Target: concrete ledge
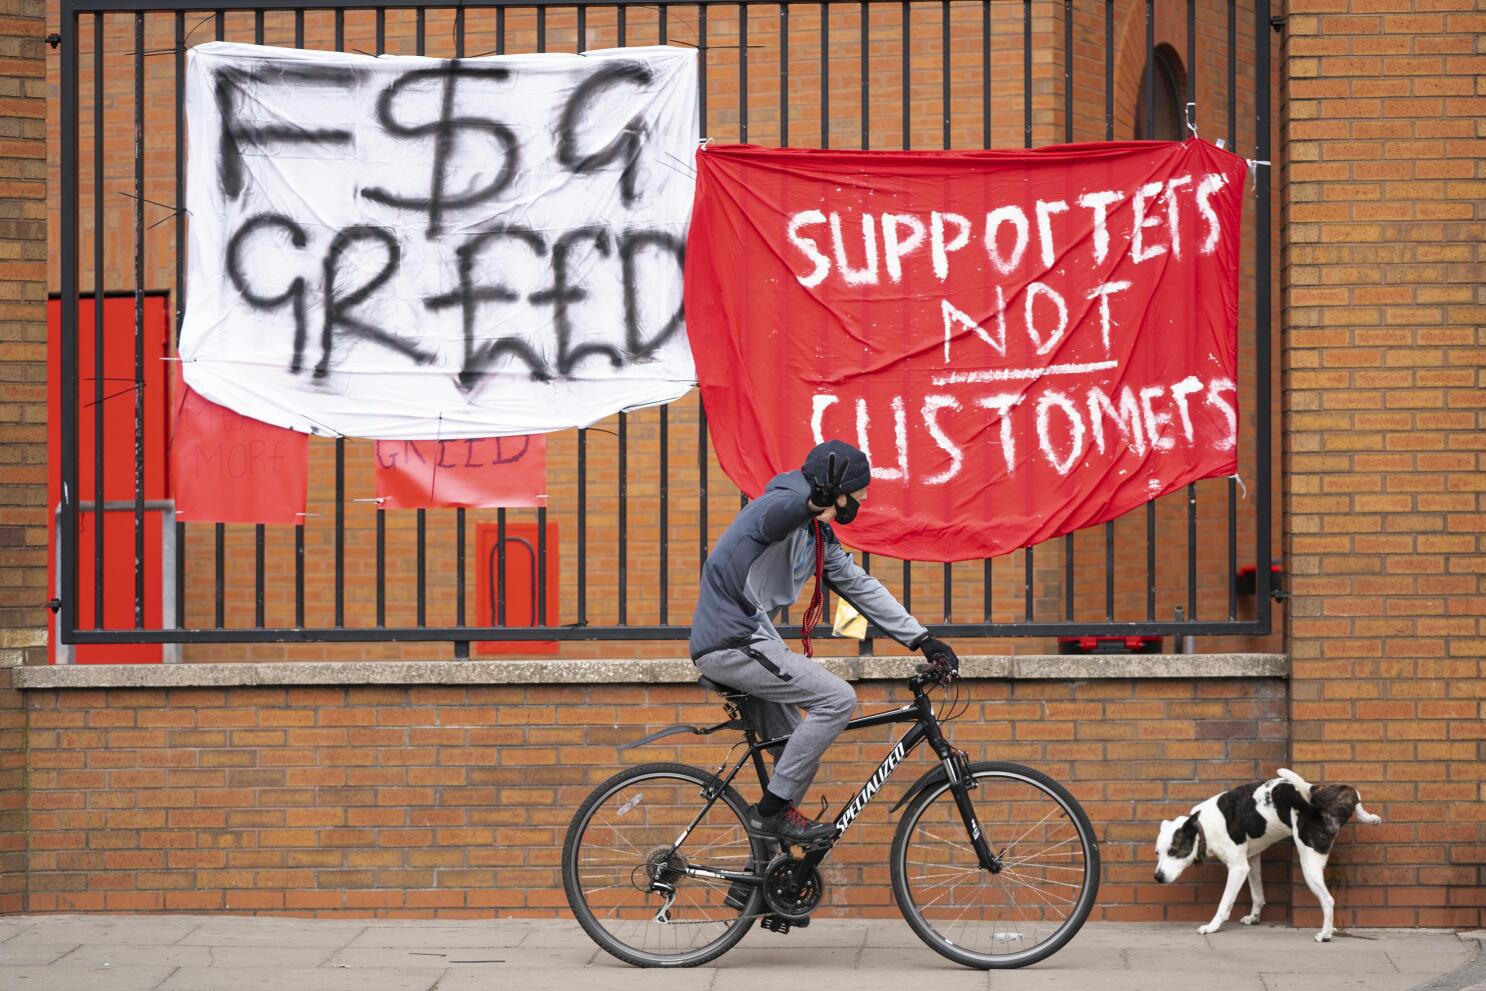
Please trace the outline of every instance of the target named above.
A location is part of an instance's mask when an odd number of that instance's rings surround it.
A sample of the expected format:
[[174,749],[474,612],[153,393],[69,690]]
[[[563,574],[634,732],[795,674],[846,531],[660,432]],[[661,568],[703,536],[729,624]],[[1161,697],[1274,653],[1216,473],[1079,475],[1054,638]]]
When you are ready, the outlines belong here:
[[[218,663],[34,666],[16,669],[14,687],[21,689],[176,688],[197,687],[342,685],[599,684],[694,683],[698,672],[689,660],[679,659],[311,662],[289,663]],[[971,679],[1012,680],[1171,679],[1218,678],[1288,678],[1288,657],[1278,654],[1197,654],[1189,655],[981,655],[962,658],[962,674]],[[918,661],[917,657],[824,658],[825,667],[849,681],[892,680],[908,678]]]

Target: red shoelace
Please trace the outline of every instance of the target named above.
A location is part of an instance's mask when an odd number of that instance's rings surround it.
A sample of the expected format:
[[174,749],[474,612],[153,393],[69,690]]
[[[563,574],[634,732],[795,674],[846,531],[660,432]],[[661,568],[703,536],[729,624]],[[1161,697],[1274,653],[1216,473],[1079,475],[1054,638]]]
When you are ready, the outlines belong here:
[[801,827],[807,828],[814,825],[813,821],[802,815],[794,805],[788,805],[782,814],[784,819],[794,825]]

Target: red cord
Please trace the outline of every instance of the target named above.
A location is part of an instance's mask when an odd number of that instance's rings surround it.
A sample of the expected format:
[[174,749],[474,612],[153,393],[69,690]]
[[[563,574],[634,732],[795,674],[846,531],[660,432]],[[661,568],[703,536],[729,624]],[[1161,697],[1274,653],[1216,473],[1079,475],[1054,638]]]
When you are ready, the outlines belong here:
[[815,574],[816,582],[812,598],[805,612],[802,627],[802,642],[805,655],[813,658],[813,649],[811,643],[811,633],[820,620],[823,609],[822,585],[824,562],[824,545],[822,540],[819,520],[812,521],[812,529],[815,542],[816,562]]

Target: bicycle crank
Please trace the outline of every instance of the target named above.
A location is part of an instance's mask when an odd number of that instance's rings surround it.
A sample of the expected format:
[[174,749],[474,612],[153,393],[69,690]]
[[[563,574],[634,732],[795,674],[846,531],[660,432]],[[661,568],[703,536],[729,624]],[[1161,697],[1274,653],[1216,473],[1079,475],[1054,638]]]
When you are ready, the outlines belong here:
[[805,919],[822,902],[824,883],[817,869],[812,866],[801,875],[802,861],[781,852],[766,867],[763,889],[765,903],[772,914],[793,921]]

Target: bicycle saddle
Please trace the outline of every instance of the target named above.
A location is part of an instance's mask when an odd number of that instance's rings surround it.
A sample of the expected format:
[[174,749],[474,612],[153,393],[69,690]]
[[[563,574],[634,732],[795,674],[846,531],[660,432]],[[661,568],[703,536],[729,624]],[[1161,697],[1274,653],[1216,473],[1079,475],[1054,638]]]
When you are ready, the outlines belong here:
[[705,689],[726,697],[735,698],[747,697],[747,692],[717,682],[704,676],[698,676],[698,684]]

